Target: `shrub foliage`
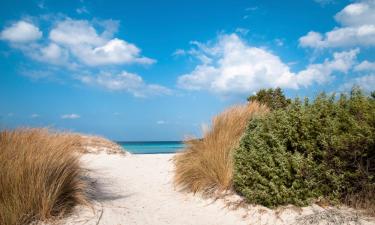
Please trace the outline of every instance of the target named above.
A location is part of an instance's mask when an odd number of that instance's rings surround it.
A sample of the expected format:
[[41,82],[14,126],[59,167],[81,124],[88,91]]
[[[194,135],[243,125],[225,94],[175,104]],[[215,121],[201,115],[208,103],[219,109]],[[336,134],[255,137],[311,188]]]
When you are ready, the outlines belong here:
[[307,98],[302,102],[298,99],[294,100],[285,110],[275,110],[263,117],[259,117],[250,121],[246,131],[234,155],[234,187],[239,192],[251,203],[261,204],[270,207],[287,204],[304,205],[315,199],[322,197],[334,201],[343,201],[353,194],[364,192],[375,192],[375,99],[364,95],[359,89],[354,88],[349,95],[342,95],[338,98],[321,93],[311,104]]
[[267,106],[271,109],[273,110],[278,109],[283,109],[287,107],[291,102],[291,99],[286,98],[281,88],[271,88],[269,89],[262,89],[257,92],[256,95],[249,96],[247,99],[249,102],[252,101],[256,101]]

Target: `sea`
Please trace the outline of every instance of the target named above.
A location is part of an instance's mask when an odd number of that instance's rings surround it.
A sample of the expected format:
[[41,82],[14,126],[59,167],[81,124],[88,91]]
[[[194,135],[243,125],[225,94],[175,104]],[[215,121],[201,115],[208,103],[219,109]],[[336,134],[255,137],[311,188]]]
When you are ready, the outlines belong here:
[[175,153],[181,151],[185,146],[185,144],[181,141],[152,141],[132,142],[128,142],[118,141],[120,142],[116,142],[121,146],[127,151],[133,154],[150,154],[171,153]]

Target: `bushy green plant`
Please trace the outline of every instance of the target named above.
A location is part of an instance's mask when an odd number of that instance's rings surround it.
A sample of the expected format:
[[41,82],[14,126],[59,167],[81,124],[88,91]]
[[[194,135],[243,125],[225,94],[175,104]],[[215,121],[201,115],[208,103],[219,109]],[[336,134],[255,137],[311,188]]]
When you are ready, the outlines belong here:
[[256,101],[262,104],[264,104],[268,107],[273,110],[286,108],[291,102],[291,99],[286,98],[281,88],[277,88],[273,89],[274,88],[270,88],[268,89],[263,89],[259,90],[256,94],[248,97],[247,99],[249,102],[252,101]]
[[336,201],[344,200],[349,195],[363,191],[374,190],[375,174],[375,100],[370,97],[364,96],[360,90],[355,88],[349,95],[342,95],[337,99],[333,96],[321,94],[310,104],[307,98],[303,103],[298,99],[294,100],[285,110],[277,110],[263,117],[251,120],[234,156],[234,186],[236,190],[246,197],[249,202],[272,207],[287,204],[304,205],[319,197],[323,197]]

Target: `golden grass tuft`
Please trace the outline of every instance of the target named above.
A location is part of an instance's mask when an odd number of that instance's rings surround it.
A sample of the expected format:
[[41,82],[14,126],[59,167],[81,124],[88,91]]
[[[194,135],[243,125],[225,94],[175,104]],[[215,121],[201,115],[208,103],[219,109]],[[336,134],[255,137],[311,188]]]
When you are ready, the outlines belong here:
[[176,155],[174,159],[175,167],[175,174],[174,178],[175,184],[185,190],[196,192],[202,192],[205,194],[212,194],[216,191],[222,191],[229,190],[232,185],[233,168],[232,161],[232,151],[239,143],[239,141],[245,130],[249,120],[255,116],[264,114],[269,111],[267,107],[256,102],[252,102],[246,105],[238,105],[230,108],[213,118],[210,130],[204,133],[203,139],[198,139],[186,141],[187,148],[182,152]]
[[83,176],[85,172],[80,166],[78,149],[82,148],[80,136],[60,134],[43,129],[19,129],[11,131],[0,131],[0,225],[10,225],[27,224],[33,221],[48,220],[58,217],[70,212],[73,207],[78,204],[88,204],[88,199],[87,190],[88,186]]

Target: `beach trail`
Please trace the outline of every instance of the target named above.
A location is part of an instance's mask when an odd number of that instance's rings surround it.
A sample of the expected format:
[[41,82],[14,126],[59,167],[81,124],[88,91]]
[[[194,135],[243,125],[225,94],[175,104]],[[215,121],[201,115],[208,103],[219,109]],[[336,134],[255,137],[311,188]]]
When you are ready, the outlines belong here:
[[247,224],[239,212],[228,209],[222,201],[215,201],[211,199],[206,199],[186,193],[177,191],[173,184],[173,164],[172,160],[173,154],[128,155],[124,156],[115,154],[111,155],[105,154],[87,154],[83,156],[82,160],[86,168],[90,170],[89,174],[99,192],[95,194],[94,208],[90,209],[86,207],[78,207],[75,213],[64,221],[64,224],[107,225],[161,225],[165,224],[182,225],[220,225]]

